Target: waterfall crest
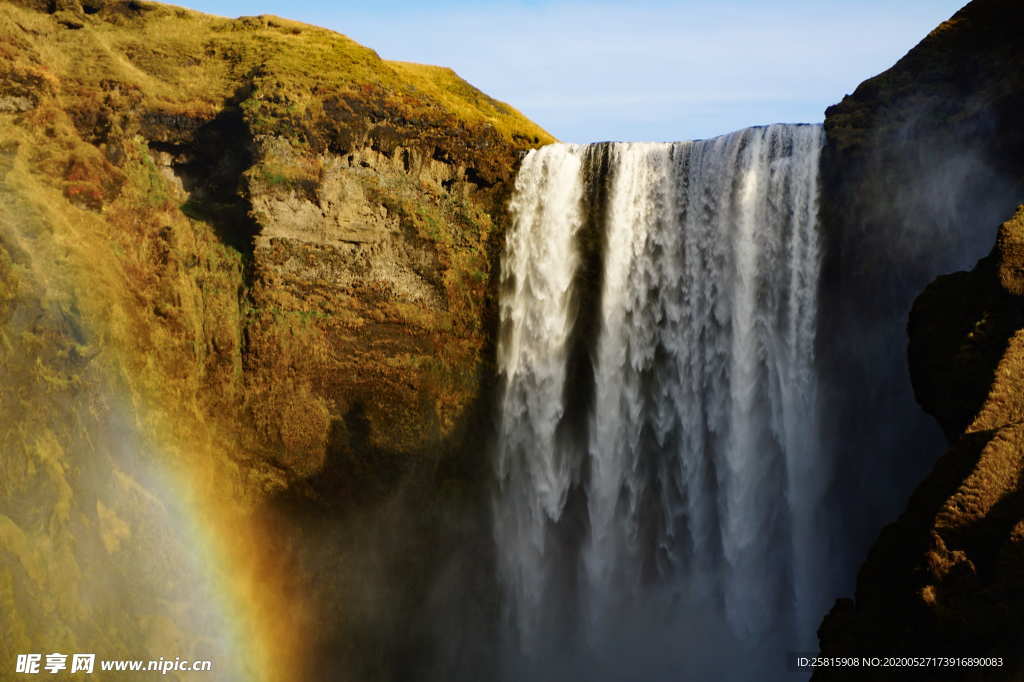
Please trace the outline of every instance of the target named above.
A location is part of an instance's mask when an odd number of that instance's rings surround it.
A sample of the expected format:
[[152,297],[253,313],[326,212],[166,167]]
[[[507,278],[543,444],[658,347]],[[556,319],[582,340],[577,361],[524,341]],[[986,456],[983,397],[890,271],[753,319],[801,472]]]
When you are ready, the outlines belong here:
[[497,362],[503,384],[498,445],[495,530],[510,645],[530,659],[554,650],[595,650],[623,641],[623,629],[639,622],[662,632],[711,613],[729,638],[752,644],[783,632],[807,646],[823,609],[822,578],[814,560],[821,548],[814,516],[828,475],[816,446],[814,342],[819,256],[817,225],[818,162],[824,134],[820,126],[772,125],[699,142],[554,145],[529,152],[518,174],[502,268],[501,327]]

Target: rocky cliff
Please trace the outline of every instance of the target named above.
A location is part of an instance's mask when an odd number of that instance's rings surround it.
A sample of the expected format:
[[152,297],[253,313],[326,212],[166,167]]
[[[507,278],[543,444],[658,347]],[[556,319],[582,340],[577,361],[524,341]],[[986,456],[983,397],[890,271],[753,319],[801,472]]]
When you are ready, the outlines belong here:
[[826,143],[822,164],[822,227],[826,244],[821,283],[818,347],[823,429],[834,469],[831,518],[839,520],[830,534],[836,539],[833,571],[853,582],[850,567],[858,565],[881,526],[897,516],[908,493],[922,479],[943,447],[942,433],[916,403],[907,376],[905,327],[913,299],[935,276],[969,267],[989,250],[995,229],[1024,197],[1024,136],[1019,125],[1024,78],[1018,67],[1024,57],[1024,49],[1012,30],[1023,19],[1020,4],[1003,0],[975,0],[935,30],[889,70],[865,82],[826,113]]
[[1024,479],[1024,291],[1024,205],[999,230],[996,247],[970,271],[941,276],[916,299],[910,318],[910,363],[914,387],[923,407],[937,418],[952,444],[914,494],[901,518],[885,528],[860,571],[855,600],[840,600],[823,624],[820,633],[826,655],[1001,657],[1002,667],[918,672],[894,671],[818,673],[814,679],[1019,679],[1024,672]]
[[[150,658],[207,654],[223,664],[221,679],[304,679],[304,665],[333,665],[363,680],[396,676],[394,646],[424,670],[437,653],[428,629],[401,606],[432,599],[425,586],[459,580],[447,554],[480,538],[471,513],[483,493],[480,483],[496,311],[496,265],[506,200],[521,151],[552,140],[544,131],[443,68],[383,61],[374,52],[330,31],[270,17],[222,19],[148,2],[26,0],[0,4],[0,393],[0,632],[0,660],[35,651],[93,651],[107,657]],[[310,590],[313,575],[333,574],[323,591]]]
[[[818,632],[827,655],[1007,655],[1020,650],[1021,623],[1014,613],[1020,600],[1020,466],[1016,430],[1015,337],[1021,325],[1018,278],[1021,213],[1004,223],[1024,197],[1024,134],[1020,125],[1024,90],[1024,49],[1013,29],[1024,21],[1024,6],[1003,0],[975,0],[939,27],[890,70],[866,82],[827,113],[823,224],[830,247],[822,286],[823,326],[820,340],[829,413],[840,416],[829,426],[836,445],[835,503],[855,548],[872,535],[870,526],[885,520],[882,499],[898,505],[906,491],[923,479],[897,522],[885,528],[859,571],[854,600],[840,600]],[[1008,665],[999,671],[817,671],[814,679],[1018,679],[1022,670]],[[906,321],[909,317],[911,383],[907,381]],[[970,266],[981,257],[973,271],[934,277]],[[999,224],[997,247],[987,255]]]

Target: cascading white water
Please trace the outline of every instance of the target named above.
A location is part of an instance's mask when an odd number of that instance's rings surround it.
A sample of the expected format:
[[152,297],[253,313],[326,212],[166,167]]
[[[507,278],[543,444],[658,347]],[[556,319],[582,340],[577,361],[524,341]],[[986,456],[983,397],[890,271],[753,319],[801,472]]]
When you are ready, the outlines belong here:
[[495,503],[499,567],[516,647],[528,656],[555,647],[601,648],[639,614],[661,629],[690,612],[718,613],[738,642],[754,642],[786,631],[794,644],[808,645],[826,597],[815,559],[821,546],[814,515],[828,474],[816,450],[814,341],[819,259],[816,219],[818,162],[824,135],[820,126],[772,125],[699,142],[554,145],[530,152],[522,163],[511,208],[514,221],[504,253],[499,368],[503,382],[498,449],[499,490]]
[[545,520],[560,518],[571,485],[577,478],[578,461],[558,446],[556,431],[563,414],[562,396],[565,386],[567,350],[572,324],[570,287],[579,259],[574,244],[582,219],[580,171],[583,153],[579,147],[558,145],[531,152],[527,162],[532,172],[518,174],[512,208],[518,226],[510,233],[503,259],[503,279],[509,292],[501,298],[502,337],[499,344],[499,364],[506,376],[515,377],[505,388],[502,405],[502,434],[500,442],[499,478],[511,484],[499,507],[498,529],[502,545],[503,568],[520,619],[519,632],[528,639],[544,617],[543,592],[550,541],[545,530]]

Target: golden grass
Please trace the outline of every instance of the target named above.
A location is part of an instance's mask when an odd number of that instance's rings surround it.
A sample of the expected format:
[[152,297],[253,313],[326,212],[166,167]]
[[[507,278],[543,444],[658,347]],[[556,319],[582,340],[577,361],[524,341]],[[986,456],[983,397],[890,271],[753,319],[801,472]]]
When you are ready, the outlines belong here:
[[539,126],[527,119],[517,110],[505,103],[491,98],[462,79],[451,68],[400,61],[388,61],[387,65],[396,71],[421,91],[440,102],[462,119],[491,123],[505,138],[525,137],[535,144],[549,144],[556,140]]
[[166,5],[145,2],[143,11],[77,16],[83,28],[72,31],[55,23],[54,16],[9,5],[0,7],[0,43],[30,43],[36,65],[45,65],[40,71],[60,84],[65,96],[102,98],[112,82],[121,90],[136,88],[138,95],[168,111],[212,113],[246,81],[258,82],[283,110],[299,113],[331,92],[381,93],[411,109],[446,114],[470,124],[490,124],[507,139],[520,139],[534,144],[551,142],[554,138],[510,106],[489,97],[446,68],[383,60],[372,50],[336,32],[272,16],[227,19]]

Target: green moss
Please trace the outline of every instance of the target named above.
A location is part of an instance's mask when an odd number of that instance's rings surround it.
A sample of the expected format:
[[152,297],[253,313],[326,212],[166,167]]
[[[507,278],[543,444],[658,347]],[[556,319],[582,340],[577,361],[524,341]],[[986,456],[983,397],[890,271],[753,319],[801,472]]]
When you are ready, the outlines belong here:
[[134,139],[133,143],[134,149],[134,158],[126,167],[126,174],[135,181],[133,184],[139,194],[140,201],[147,207],[160,208],[167,206],[171,202],[171,197],[164,180],[146,144],[140,139]]

